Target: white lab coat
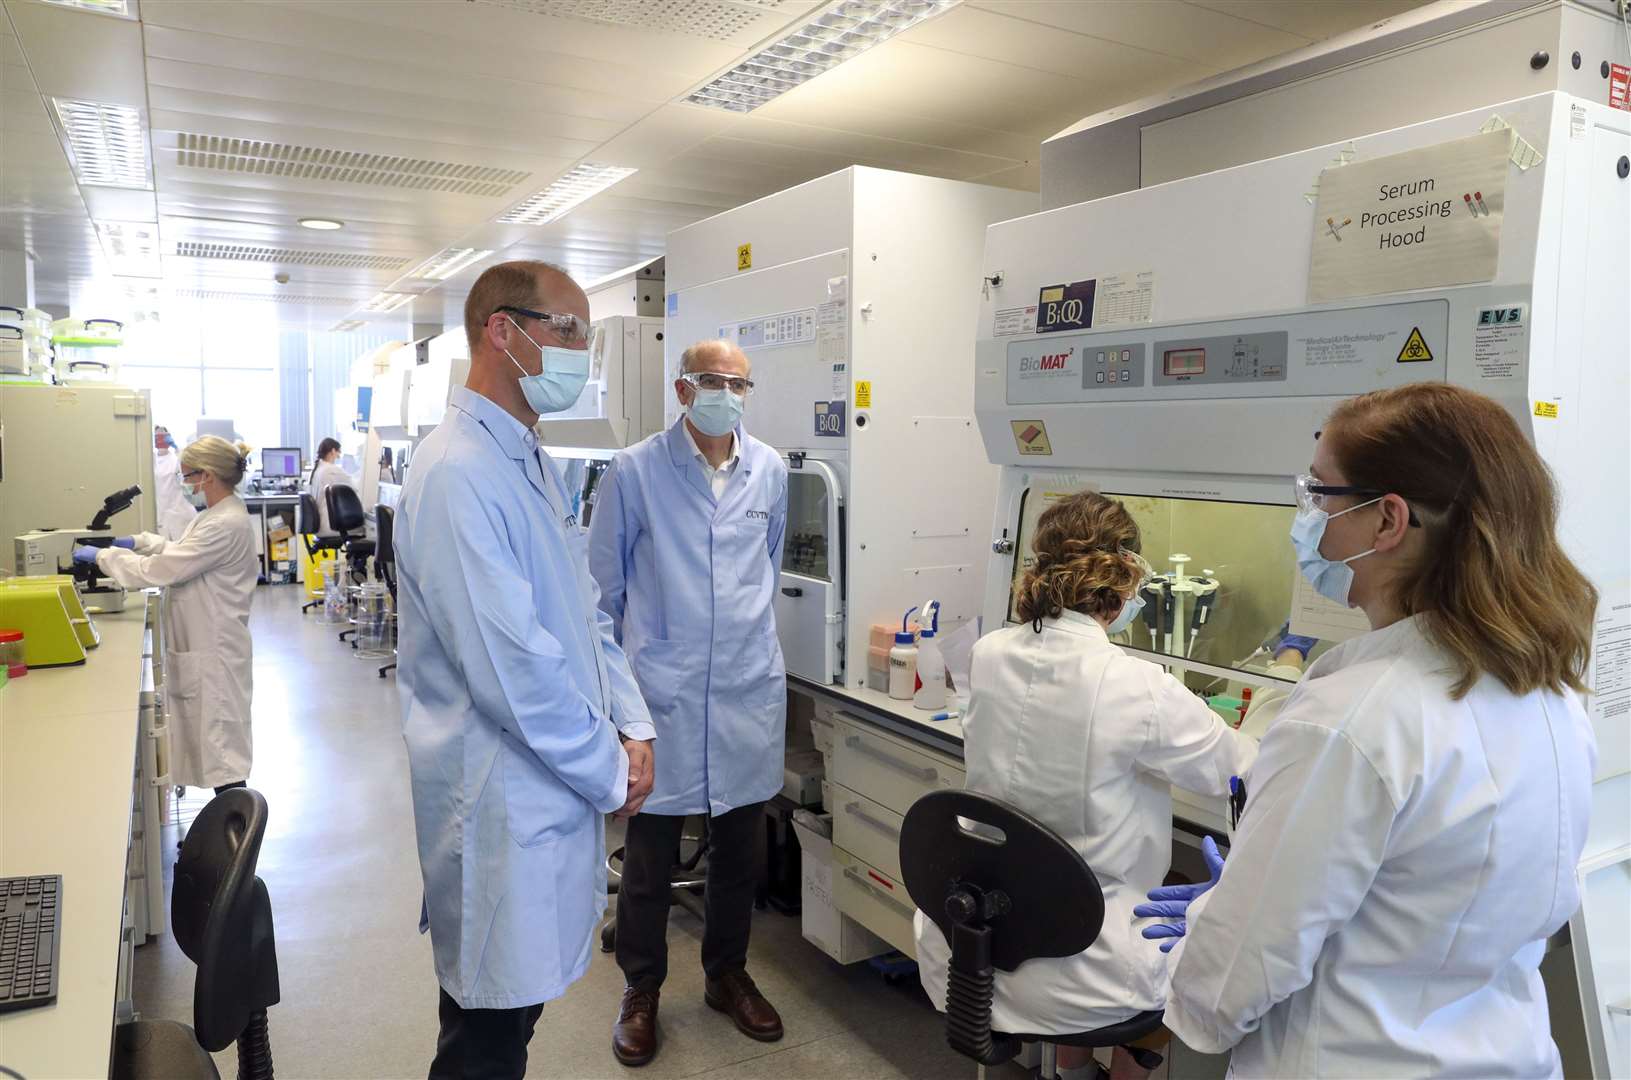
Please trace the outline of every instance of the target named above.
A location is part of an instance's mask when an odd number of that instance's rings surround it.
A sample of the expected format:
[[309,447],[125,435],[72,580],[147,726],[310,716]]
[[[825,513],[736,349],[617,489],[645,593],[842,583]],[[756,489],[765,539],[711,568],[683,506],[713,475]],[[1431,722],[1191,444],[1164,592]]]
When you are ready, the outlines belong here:
[[175,785],[209,788],[247,779],[251,768],[252,653],[248,622],[260,566],[252,522],[241,499],[232,494],[196,516],[178,542],[149,532],[135,535],[136,550],[109,547],[98,554],[98,569],[126,589],[165,587],[162,629],[165,649],[165,697],[170,729],[170,772]]
[[160,532],[169,541],[179,540],[199,512],[182,492],[179,461],[179,455],[167,448],[154,451],[155,498]]
[[1248,800],[1220,881],[1189,907],[1187,936],[1174,950],[1166,1024],[1190,1047],[1215,1054],[1233,1048],[1231,1074],[1242,1077],[1560,1077],[1539,968],[1546,941],[1579,907],[1575,870],[1586,835],[1596,745],[1578,697],[1537,691],[1517,697],[1487,675],[1460,701],[1451,700],[1448,658],[1424,634],[1419,615],[1348,641],[1314,662],[1267,734],[1248,780]]
[[327,491],[331,486],[340,485],[357,488],[356,480],[335,462],[321,462],[316,467],[309,487],[311,496],[317,505],[320,522],[318,535],[335,535],[329,523],[329,514],[326,496]]
[[[970,704],[964,722],[966,788],[1000,799],[1040,819],[1074,847],[1092,868],[1104,895],[1105,913],[1101,935],[1089,949],[1072,957],[1036,959],[996,978],[991,1025],[1001,1032],[1076,1033],[1124,1021],[1138,1012],[1162,1008],[1165,999],[1166,955],[1139,934],[1131,912],[1170,870],[1172,784],[1210,796],[1227,794],[1229,777],[1245,773],[1256,750],[1252,741],[1238,735],[1184,685],[1152,663],[1130,656],[1109,641],[1102,626],[1086,614],[1070,613],[1043,620],[1040,635],[1028,623],[997,631],[979,640],[973,651]],[[915,921],[920,977],[931,999],[943,1010],[950,950],[941,931],[919,911]]]

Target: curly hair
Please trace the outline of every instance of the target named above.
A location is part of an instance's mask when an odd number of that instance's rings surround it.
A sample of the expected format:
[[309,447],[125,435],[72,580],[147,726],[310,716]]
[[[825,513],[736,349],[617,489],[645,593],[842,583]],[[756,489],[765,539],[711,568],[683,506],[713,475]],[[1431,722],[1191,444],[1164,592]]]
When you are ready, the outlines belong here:
[[1060,616],[1066,609],[1090,615],[1113,615],[1139,583],[1141,571],[1126,554],[1139,552],[1141,545],[1139,526],[1122,503],[1089,490],[1066,497],[1042,513],[1031,544],[1036,558],[1019,585],[1015,611],[1022,622]]

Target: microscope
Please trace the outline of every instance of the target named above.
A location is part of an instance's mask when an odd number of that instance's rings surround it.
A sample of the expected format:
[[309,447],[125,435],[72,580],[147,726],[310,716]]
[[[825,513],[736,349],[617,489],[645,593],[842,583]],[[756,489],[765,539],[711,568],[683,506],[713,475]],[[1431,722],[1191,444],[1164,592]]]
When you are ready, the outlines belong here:
[[86,529],[52,529],[27,532],[14,539],[15,572],[17,576],[71,575],[79,592],[84,594],[86,606],[103,612],[123,611],[126,598],[125,590],[100,573],[95,564],[75,563],[71,555],[76,546],[108,547],[117,535],[107,526],[111,518],[131,506],[142,493],[140,486],[132,486],[108,495]]

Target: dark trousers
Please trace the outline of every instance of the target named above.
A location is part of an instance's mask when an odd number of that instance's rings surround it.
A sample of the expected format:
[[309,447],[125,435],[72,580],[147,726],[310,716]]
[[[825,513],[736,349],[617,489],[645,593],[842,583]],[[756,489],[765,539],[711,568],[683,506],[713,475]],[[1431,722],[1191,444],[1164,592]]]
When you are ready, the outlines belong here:
[[436,1053],[429,1070],[429,1080],[521,1080],[526,1071],[527,1047],[543,1008],[543,1004],[507,1009],[464,1009],[444,990],[440,990],[439,1012],[440,1028]]
[[[628,820],[623,871],[616,908],[616,958],[628,985],[649,990],[658,990],[667,975],[667,922],[671,899],[670,883],[682,833],[684,817],[641,813]],[[756,886],[755,847],[765,803],[755,803],[709,818],[710,841],[704,898],[706,917],[701,952],[702,965],[709,978],[745,969]]]

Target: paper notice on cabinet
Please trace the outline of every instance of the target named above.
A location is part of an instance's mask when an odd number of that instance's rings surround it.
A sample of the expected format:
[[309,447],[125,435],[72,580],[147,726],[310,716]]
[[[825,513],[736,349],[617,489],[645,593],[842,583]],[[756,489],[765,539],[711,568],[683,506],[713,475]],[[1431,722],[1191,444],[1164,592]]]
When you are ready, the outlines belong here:
[[1323,597],[1313,589],[1299,571],[1295,570],[1289,633],[1333,643],[1340,643],[1370,630],[1370,625],[1363,611],[1358,608],[1345,608]]
[[834,364],[847,362],[847,332],[848,328],[847,307],[847,276],[830,278],[827,283],[827,300],[818,306],[816,335],[818,347],[818,359],[825,363]]
[[1134,323],[1146,323],[1151,321],[1153,302],[1154,270],[1134,273],[1121,273],[1106,275],[1098,279],[1093,323],[1098,327]]

